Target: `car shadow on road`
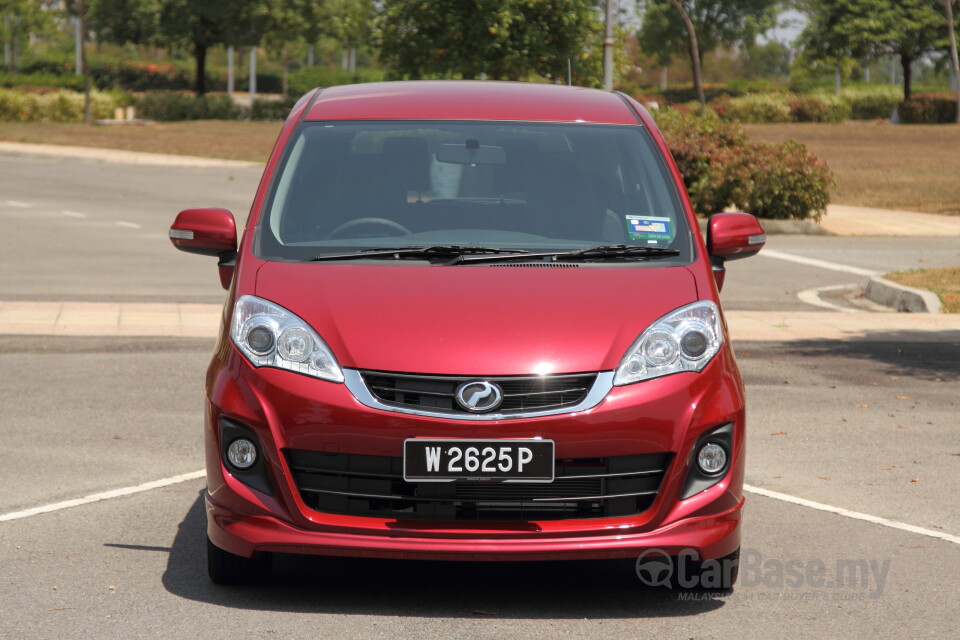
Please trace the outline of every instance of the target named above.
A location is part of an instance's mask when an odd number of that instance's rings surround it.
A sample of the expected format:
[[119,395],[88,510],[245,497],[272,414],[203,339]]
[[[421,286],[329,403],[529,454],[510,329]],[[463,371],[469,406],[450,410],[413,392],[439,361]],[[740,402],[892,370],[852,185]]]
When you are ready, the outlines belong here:
[[940,382],[960,380],[960,331],[945,331],[936,333],[937,340],[916,341],[916,335],[909,332],[884,332],[870,333],[861,340],[840,342],[799,342],[788,345],[785,352],[815,359],[824,355],[841,356],[856,360],[870,360],[887,367],[887,374]]
[[205,540],[206,519],[202,495],[197,498],[179,526],[162,580],[168,592],[186,599],[234,608],[285,612],[456,618],[566,619],[636,618],[690,616],[712,611],[725,606],[722,597],[693,592],[682,595],[664,588],[645,587],[634,574],[633,561],[602,561],[483,563],[364,559],[285,555],[275,557],[273,578],[263,586],[225,587],[212,584],[206,575]]

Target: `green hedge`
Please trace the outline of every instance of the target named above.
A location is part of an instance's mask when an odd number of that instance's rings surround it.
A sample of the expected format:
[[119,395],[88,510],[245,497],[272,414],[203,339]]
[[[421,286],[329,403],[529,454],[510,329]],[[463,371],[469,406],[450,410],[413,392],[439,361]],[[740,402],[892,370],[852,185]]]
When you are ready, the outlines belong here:
[[325,87],[349,84],[384,81],[385,77],[385,72],[381,70],[368,68],[357,69],[356,73],[352,74],[348,71],[338,70],[332,70],[322,67],[310,67],[289,75],[289,96],[300,96],[317,87]]
[[903,95],[901,87],[890,85],[879,85],[870,87],[844,88],[841,92],[843,99],[849,103],[851,108],[851,118],[856,120],[889,119],[893,111],[902,99]]
[[[84,97],[82,93],[66,91],[57,91],[40,94],[0,89],[0,121],[26,121],[49,120],[57,122],[79,122],[83,120]],[[115,106],[119,106],[114,96],[99,92],[91,92],[91,114],[94,119],[100,119],[112,117]]]
[[[137,92],[150,91],[189,91],[195,89],[195,67],[192,61],[171,61],[159,63],[92,57],[88,62],[93,86],[101,90],[118,89]],[[24,63],[21,67],[22,84],[75,88],[76,78],[73,57],[58,56],[34,59]],[[257,89],[259,93],[282,93],[282,80],[277,72],[257,72]],[[206,86],[209,91],[225,91],[227,82],[225,69],[208,69],[206,76]],[[236,65],[236,88],[247,88],[248,76],[244,65]],[[31,77],[43,78],[43,82],[30,82]]]
[[228,96],[207,96],[197,97],[192,94],[176,92],[151,92],[135,97],[134,101],[139,117],[159,121],[174,121],[210,119],[229,120],[239,119],[248,120],[285,120],[296,100],[289,98],[278,100],[256,100],[252,108],[235,104]]
[[721,211],[731,206],[765,218],[818,220],[825,213],[833,177],[826,164],[808,152],[804,145],[793,140],[782,143],[749,143],[742,128],[736,123],[722,120],[713,114],[701,116],[665,107],[654,114],[682,176],[695,211],[701,215]]
[[955,94],[920,94],[912,96],[910,100],[900,102],[897,108],[902,124],[944,124],[956,122],[957,106]]

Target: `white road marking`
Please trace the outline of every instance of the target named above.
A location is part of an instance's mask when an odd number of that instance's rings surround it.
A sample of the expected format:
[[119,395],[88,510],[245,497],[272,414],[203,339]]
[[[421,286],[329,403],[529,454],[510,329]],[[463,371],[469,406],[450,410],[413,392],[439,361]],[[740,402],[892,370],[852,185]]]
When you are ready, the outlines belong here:
[[758,255],[790,262],[841,272],[868,277],[881,275],[881,273],[852,266],[835,263],[791,254],[764,248]]
[[165,487],[200,478],[205,477],[205,469],[133,486],[94,494],[81,498],[50,504],[15,512],[0,514],[0,522],[15,520],[58,511],[72,507],[84,505],[115,498],[127,496],[142,492]]
[[825,504],[745,484],[743,489],[748,492],[786,502],[854,519],[872,523],[891,528],[935,538],[956,544],[960,544],[960,537],[943,532],[924,528],[880,517],[853,511],[843,508]]
[[134,223],[123,221],[116,221],[115,224],[122,227],[129,228],[137,229],[141,228],[141,225]]
[[6,203],[8,206],[18,208],[30,208],[33,206],[28,203],[17,201],[8,200]]
[[820,297],[820,293],[830,291],[846,289],[856,285],[837,285],[833,286],[828,286],[809,289],[799,292],[797,295],[802,302],[834,311],[849,313],[861,313],[861,309],[848,308],[833,304],[824,300]]
[[86,218],[87,216],[86,214],[79,212],[68,210],[61,210],[61,214],[65,216],[77,218]]

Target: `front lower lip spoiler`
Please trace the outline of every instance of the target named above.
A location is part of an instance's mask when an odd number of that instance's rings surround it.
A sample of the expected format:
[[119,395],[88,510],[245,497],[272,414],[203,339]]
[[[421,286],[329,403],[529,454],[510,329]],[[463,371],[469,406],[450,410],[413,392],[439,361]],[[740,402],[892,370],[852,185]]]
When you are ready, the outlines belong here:
[[373,409],[427,417],[467,421],[496,421],[522,419],[574,413],[591,409],[600,403],[613,387],[614,371],[599,372],[590,390],[580,403],[573,406],[541,411],[518,412],[466,413],[457,413],[422,410],[396,406],[382,402],[369,391],[359,370],[343,368],[344,385],[360,403]]

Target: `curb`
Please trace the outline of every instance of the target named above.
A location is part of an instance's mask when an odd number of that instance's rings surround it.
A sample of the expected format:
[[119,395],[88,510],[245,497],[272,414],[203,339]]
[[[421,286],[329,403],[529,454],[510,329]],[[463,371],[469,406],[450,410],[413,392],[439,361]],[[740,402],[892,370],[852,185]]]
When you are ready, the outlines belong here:
[[938,314],[942,312],[940,299],[934,293],[909,287],[892,282],[879,277],[871,277],[864,292],[865,297],[874,302],[891,308],[899,312]]

